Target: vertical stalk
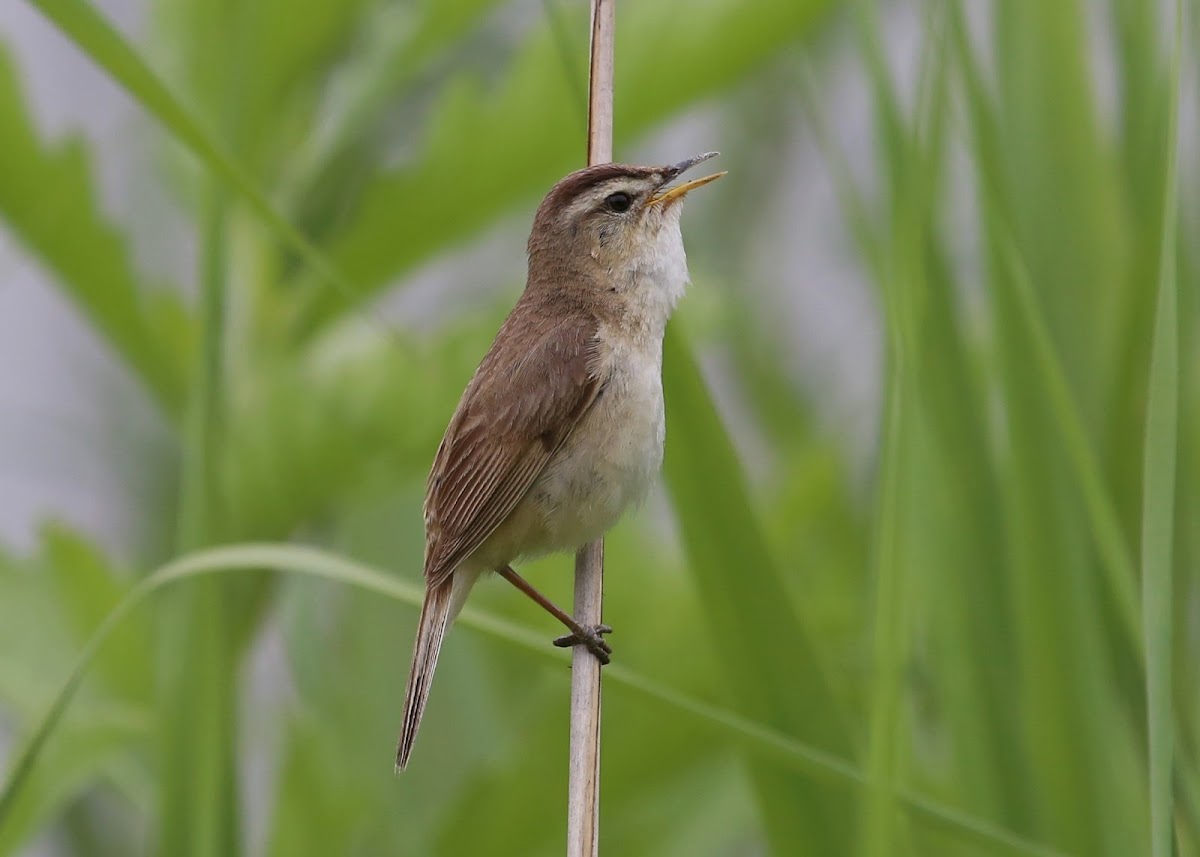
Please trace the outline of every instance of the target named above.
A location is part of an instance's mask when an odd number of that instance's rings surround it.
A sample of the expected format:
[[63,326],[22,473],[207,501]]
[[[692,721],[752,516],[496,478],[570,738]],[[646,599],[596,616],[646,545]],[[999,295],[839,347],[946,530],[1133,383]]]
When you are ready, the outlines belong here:
[[[601,663],[584,645],[573,648],[569,774],[568,823],[568,857],[597,857],[599,832],[599,788],[601,701]],[[598,540],[580,549],[576,556],[575,601],[575,617],[585,625],[600,623],[603,582],[603,540]]]
[[[162,673],[163,704],[160,853],[181,857],[232,857],[239,852],[235,768],[233,754],[235,725],[232,646],[224,595],[226,581],[211,578],[174,595],[165,615]],[[211,543],[219,537],[220,521],[213,476],[223,430],[224,376],[222,357],[225,309],[225,262],[226,192],[214,184],[209,191],[204,220],[200,302],[201,340],[184,439],[179,524],[177,547],[180,554]]]
[[[597,857],[599,834],[599,784],[601,693],[601,662],[582,645],[573,649],[568,816],[568,857]],[[612,161],[613,88],[615,17],[614,0],[592,0],[587,145],[588,165]],[[603,575],[603,540],[597,540],[576,554],[574,608],[575,618],[585,626],[599,625],[602,619]]]
[[587,159],[589,165],[611,162],[613,153],[613,105],[615,16],[614,0],[592,0],[587,145]]
[[[166,706],[163,711],[162,826],[159,853],[173,857],[238,857],[241,853],[237,767],[237,671],[240,651],[235,610],[238,593],[233,581],[217,578],[200,581],[191,593],[179,593],[166,616],[163,679]],[[180,553],[219,543],[227,532],[219,481],[219,464],[225,440],[229,374],[225,365],[229,284],[230,185],[224,176],[212,175],[203,201],[200,282],[200,344],[185,436],[178,548]],[[193,46],[203,54],[199,85],[218,137],[231,153],[239,154],[243,90],[239,80],[253,72],[261,23],[252,4],[224,9],[215,6],[203,13]]]

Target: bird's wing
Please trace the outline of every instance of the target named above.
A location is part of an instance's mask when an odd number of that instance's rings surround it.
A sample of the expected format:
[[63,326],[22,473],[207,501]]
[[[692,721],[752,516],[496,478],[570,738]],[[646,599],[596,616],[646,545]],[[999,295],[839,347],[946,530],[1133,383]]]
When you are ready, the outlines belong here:
[[439,585],[509,516],[537,477],[595,401],[604,384],[597,370],[597,321],[589,317],[554,318],[552,314],[514,313],[506,322],[463,395],[440,446],[429,478],[424,509],[426,533],[425,574],[429,586]]

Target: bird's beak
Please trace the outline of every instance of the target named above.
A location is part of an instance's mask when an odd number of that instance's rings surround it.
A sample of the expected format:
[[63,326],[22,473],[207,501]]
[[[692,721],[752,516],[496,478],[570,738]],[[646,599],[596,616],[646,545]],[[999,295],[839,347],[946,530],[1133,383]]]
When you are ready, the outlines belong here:
[[[680,199],[692,190],[714,181],[727,174],[725,170],[711,175],[689,181],[677,186],[662,189],[650,199],[649,205],[665,205],[674,200]],[[718,152],[708,152],[680,162],[664,170],[665,182],[669,182],[697,164],[717,156]]]

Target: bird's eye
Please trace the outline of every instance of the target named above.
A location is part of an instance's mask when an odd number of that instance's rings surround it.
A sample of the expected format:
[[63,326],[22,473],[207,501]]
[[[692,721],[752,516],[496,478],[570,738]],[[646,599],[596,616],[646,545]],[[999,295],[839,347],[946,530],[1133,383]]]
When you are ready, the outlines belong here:
[[608,209],[617,213],[622,213],[630,209],[632,201],[630,195],[624,192],[616,192],[606,197],[605,202]]

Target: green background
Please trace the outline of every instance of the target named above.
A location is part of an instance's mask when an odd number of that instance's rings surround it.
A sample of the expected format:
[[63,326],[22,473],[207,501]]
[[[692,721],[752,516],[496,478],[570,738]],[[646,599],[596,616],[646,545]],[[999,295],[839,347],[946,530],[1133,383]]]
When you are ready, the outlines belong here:
[[[666,161],[717,148],[730,177],[690,198],[684,223],[694,284],[667,335],[664,370],[669,428],[663,490],[610,535],[606,600],[617,663],[605,674],[601,844],[607,855],[1200,855],[1200,371],[1197,216],[1197,7],[1137,0],[884,3],[796,0],[619,0],[615,153]],[[136,384],[136,406],[96,394],[75,426],[5,407],[4,423],[68,437],[73,461],[105,461],[118,476],[106,505],[131,524],[114,535],[48,512],[29,544],[0,545],[1,854],[194,856],[559,855],[565,835],[568,670],[551,621],[504,584],[481,585],[446,648],[414,763],[398,778],[390,766],[419,593],[422,480],[457,397],[521,285],[523,237],[540,194],[582,161],[587,11],[580,0],[148,0],[139,27],[121,26],[85,0],[11,0],[6,14],[41,15],[86,57],[64,73],[68,86],[103,77],[132,104],[140,186],[179,217],[191,253],[168,254],[167,276],[149,273],[134,249],[166,241],[149,202],[125,202],[141,218],[114,218],[89,137],[47,131],[16,43],[0,43],[0,219],[8,242],[31,261]],[[559,556],[523,568],[554,599],[570,602],[569,560]],[[102,646],[84,646],[130,590],[138,603],[108,624]],[[35,471],[43,446],[17,450]],[[270,543],[197,555],[217,545]]]

